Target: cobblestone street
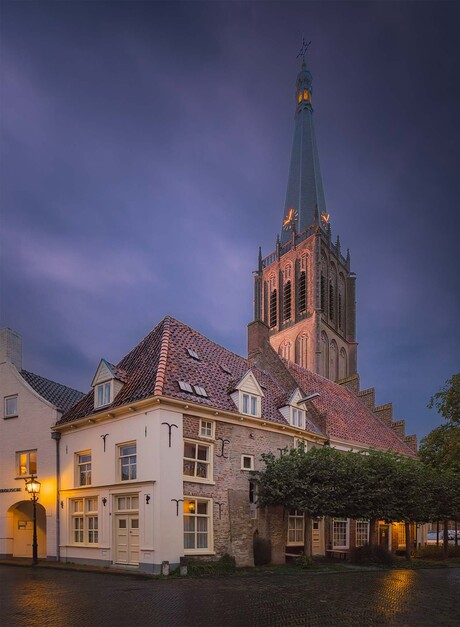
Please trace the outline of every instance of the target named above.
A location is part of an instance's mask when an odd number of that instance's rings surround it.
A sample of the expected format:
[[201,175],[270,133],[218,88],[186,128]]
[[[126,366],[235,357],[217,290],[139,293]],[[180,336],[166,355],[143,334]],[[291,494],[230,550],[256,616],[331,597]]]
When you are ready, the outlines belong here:
[[409,571],[356,572],[327,574],[271,575],[220,578],[153,580],[141,577],[4,566],[0,566],[0,592],[1,622],[4,627],[26,627],[121,626],[139,627],[146,625],[177,627],[195,626],[322,625],[392,625],[423,626],[458,625],[460,621],[460,569],[448,569]]

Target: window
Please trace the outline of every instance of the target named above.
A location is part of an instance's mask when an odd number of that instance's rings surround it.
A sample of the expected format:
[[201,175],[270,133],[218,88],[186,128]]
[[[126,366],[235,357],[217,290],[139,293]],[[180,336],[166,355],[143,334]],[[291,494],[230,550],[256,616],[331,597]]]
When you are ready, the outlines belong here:
[[211,514],[211,509],[212,501],[208,499],[184,498],[184,552],[195,553],[208,553],[212,551],[212,540],[211,529],[212,525]]
[[296,408],[291,408],[291,419],[292,425],[303,429],[304,427],[304,411]]
[[95,406],[96,408],[105,406],[111,404],[111,394],[112,382],[110,381],[97,385],[95,389]]
[[213,438],[214,436],[214,422],[210,421],[202,420],[200,420],[200,436],[206,438]]
[[348,519],[342,518],[335,518],[333,521],[333,549],[344,548],[348,548]]
[[244,470],[253,470],[254,468],[254,456],[252,455],[242,455],[241,458],[241,469]]
[[299,278],[299,288],[298,286],[299,294],[299,312],[304,312],[306,309],[306,275],[305,271],[301,271]]
[[96,496],[89,498],[72,499],[70,503],[71,518],[72,542],[76,544],[89,544],[91,545],[98,544],[98,500]]
[[338,295],[338,321],[339,327],[342,331],[343,329],[343,312],[342,299],[342,295],[340,292]]
[[369,543],[369,521],[361,520],[356,520],[356,547],[359,547]]
[[250,415],[257,416],[258,414],[258,405],[257,400],[258,400],[256,396],[244,393],[242,395],[242,413]]
[[270,327],[273,327],[277,325],[277,290],[275,289],[271,292],[270,297]]
[[256,504],[257,500],[257,484],[255,480],[249,480],[249,500],[250,504]]
[[182,381],[178,381],[178,384],[181,391],[188,392],[193,394],[194,392],[192,387],[189,383]]
[[291,316],[291,282],[289,279],[284,286],[284,304],[283,317],[285,321],[290,320]]
[[129,444],[118,445],[119,467],[120,477],[121,481],[133,480],[137,478],[137,460],[136,443],[129,443]]
[[200,480],[205,480],[209,481],[212,479],[211,472],[211,445],[196,442],[184,441],[184,449],[183,472],[185,478],[194,478]]
[[16,453],[17,467],[17,476],[24,477],[37,474],[37,450],[30,450]]
[[299,438],[295,437],[294,440],[294,448],[301,448],[305,451],[307,451],[308,447],[308,441],[302,438]]
[[77,484],[81,486],[91,485],[91,470],[92,468],[91,451],[80,453],[77,453],[76,457],[77,459]]
[[4,398],[4,417],[7,418],[16,417],[18,414],[17,405],[18,395],[9,396]]
[[329,317],[331,321],[335,321],[335,308],[334,287],[332,281],[329,286]]
[[192,350],[193,349],[188,348],[187,351],[189,355],[189,356],[198,361],[200,361],[200,358],[196,351]]
[[287,544],[292,545],[304,545],[304,517],[302,513],[297,510],[291,510],[288,517],[288,531]]
[[194,385],[194,389],[196,394],[199,396],[206,397],[207,399],[208,395],[204,387],[196,385]]
[[303,92],[299,91],[298,96],[298,102],[299,104],[302,100],[302,93]]
[[139,510],[139,495],[125,495],[123,496],[116,496],[116,511],[124,511]]

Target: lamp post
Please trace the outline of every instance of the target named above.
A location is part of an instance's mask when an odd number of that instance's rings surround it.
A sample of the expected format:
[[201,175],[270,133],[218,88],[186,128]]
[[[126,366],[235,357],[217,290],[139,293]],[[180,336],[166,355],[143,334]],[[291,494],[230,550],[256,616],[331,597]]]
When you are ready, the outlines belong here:
[[40,492],[41,484],[32,474],[29,479],[30,480],[26,481],[25,487],[28,493],[31,495],[31,499],[33,503],[33,542],[32,546],[33,550],[33,564],[38,564],[38,554],[37,531],[37,523],[36,508],[36,504],[38,500],[38,496]]

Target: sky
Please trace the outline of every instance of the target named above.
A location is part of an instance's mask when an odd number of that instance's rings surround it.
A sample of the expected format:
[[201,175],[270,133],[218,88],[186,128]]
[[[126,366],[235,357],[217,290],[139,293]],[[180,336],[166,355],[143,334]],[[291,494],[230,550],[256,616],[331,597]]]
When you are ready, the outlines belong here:
[[294,120],[294,85],[300,62],[296,58],[303,36],[312,43],[307,56],[313,78],[315,127],[324,188],[334,239],[339,233],[343,249],[350,248],[352,269],[357,275],[358,368],[363,389],[375,385],[377,405],[393,401],[395,419],[406,419],[406,432],[423,436],[442,421],[427,405],[428,400],[459,367],[460,339],[459,231],[460,163],[460,4],[456,2],[13,2],[4,0],[1,4],[0,198],[1,238],[0,326],[15,328],[23,337],[24,368],[87,392],[101,356],[115,364],[168,313],[238,354],[246,355],[246,325],[252,320],[253,278],[259,244],[264,256],[273,251],[282,220]]

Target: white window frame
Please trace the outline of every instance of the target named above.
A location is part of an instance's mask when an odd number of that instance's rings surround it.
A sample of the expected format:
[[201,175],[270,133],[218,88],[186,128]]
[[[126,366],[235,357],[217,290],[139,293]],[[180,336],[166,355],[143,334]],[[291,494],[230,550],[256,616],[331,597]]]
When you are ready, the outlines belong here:
[[[97,495],[92,496],[78,497],[69,499],[69,503],[70,523],[69,527],[70,531],[70,544],[76,546],[97,547],[99,543],[99,500]],[[91,508],[91,504],[97,506]]]
[[[124,482],[133,481],[137,480],[138,456],[137,448],[137,444],[136,440],[135,441],[117,444],[117,464],[118,474],[119,480]],[[134,464],[131,459],[128,464],[129,472],[128,471],[129,478],[123,478],[123,460],[129,458],[135,457]],[[135,447],[135,453],[131,453],[122,455],[122,449],[129,447]],[[132,468],[134,467],[134,473]]]
[[261,400],[259,396],[248,393],[250,392],[240,391],[240,411],[242,414],[259,417],[261,416]]
[[[213,444],[196,440],[188,439],[184,439],[183,460],[183,464],[185,467],[185,463],[194,464],[194,475],[187,475],[183,470],[183,480],[188,481],[202,483],[213,483]],[[195,447],[195,457],[185,457],[185,447],[187,444]],[[198,447],[204,447],[208,451],[206,460],[200,459],[198,457]],[[199,464],[204,465],[207,469],[207,473],[206,477],[202,477],[196,474]]]
[[[183,541],[184,545],[184,555],[203,555],[214,554],[213,521],[213,499],[209,498],[204,498],[184,495],[183,520],[184,518],[184,537]],[[207,528],[206,532],[207,536],[207,547],[195,548],[185,548],[185,533],[194,534],[194,543],[196,547],[198,538],[198,519],[207,518]],[[193,518],[195,521],[193,532],[186,530],[185,518]],[[198,514],[198,505],[202,503],[207,503],[207,514]],[[195,507],[194,513],[189,512],[189,504],[193,502]]]
[[287,540],[287,545],[292,546],[303,546],[305,542],[305,523],[304,514],[296,510],[290,510],[288,517]]
[[[96,385],[94,389],[94,404],[95,408],[99,408],[107,406],[111,404],[113,400],[113,379]],[[99,399],[99,392],[102,391],[101,397],[103,398]]]
[[[200,437],[208,439],[213,440],[215,436],[215,422],[210,420],[200,419]],[[210,432],[209,434],[209,429],[204,425],[209,425],[210,427]]]
[[[32,450],[16,451],[16,476],[20,478],[24,478],[29,477],[32,475],[37,475],[38,461],[38,453],[37,449],[30,449]],[[24,465],[26,470],[25,474],[21,472],[21,456],[25,455],[25,463]],[[31,473],[31,454],[34,454],[35,458],[35,469]]]
[[[15,395],[11,395],[7,396],[4,397],[4,417],[5,419],[9,418],[13,418],[18,416],[18,396],[16,393]],[[15,401],[14,406],[14,411],[9,410],[7,409],[9,402],[14,400]]]
[[[77,486],[90,486],[92,483],[92,453],[90,449],[85,451],[80,451],[75,454],[75,466],[76,480],[75,482]],[[86,476],[86,480],[82,483],[82,472]],[[89,457],[89,460],[82,460],[83,457]]]
[[304,448],[305,453],[308,449],[308,440],[305,439],[300,437],[294,437],[294,448],[301,448],[302,444]]
[[305,429],[305,414],[304,410],[294,407],[291,406],[291,425],[300,429]]
[[[246,471],[250,471],[254,470],[254,455],[248,454],[242,454],[241,457],[241,470]],[[244,462],[246,458],[250,463],[249,467],[245,466]]]
[[[344,549],[348,549],[349,547],[350,520],[351,519],[345,518],[333,518],[332,535],[332,545],[334,550]],[[345,544],[336,544],[336,524],[343,528],[343,523],[346,523],[345,530]]]
[[[369,520],[356,520],[355,539],[355,546],[358,547],[364,546],[365,544],[369,544]],[[363,533],[364,526],[366,526],[366,532]]]

